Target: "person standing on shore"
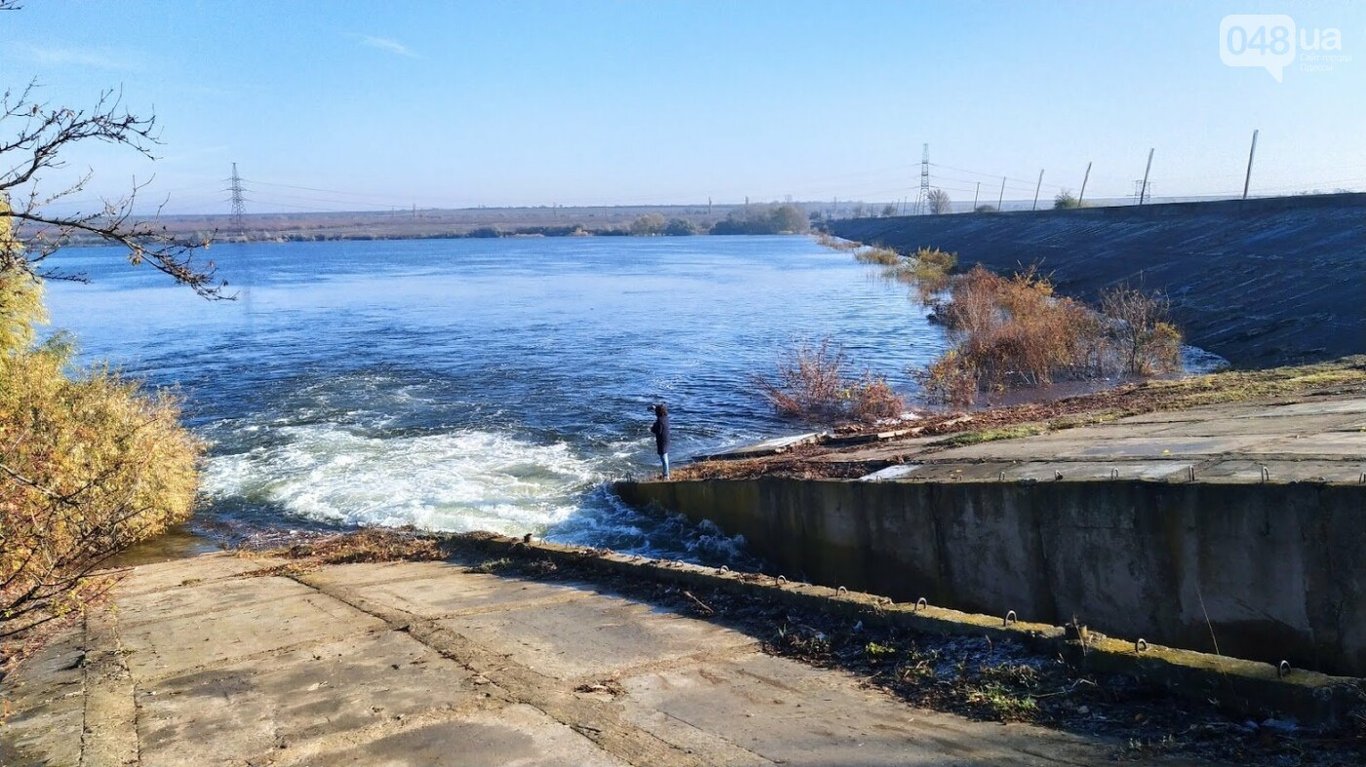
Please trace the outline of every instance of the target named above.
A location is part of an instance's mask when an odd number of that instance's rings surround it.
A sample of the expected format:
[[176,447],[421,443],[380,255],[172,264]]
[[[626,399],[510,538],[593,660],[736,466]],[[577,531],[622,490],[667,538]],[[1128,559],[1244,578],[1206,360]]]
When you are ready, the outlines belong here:
[[662,479],[668,479],[670,474],[668,453],[670,438],[670,433],[667,407],[663,403],[652,406],[656,417],[650,431],[655,435],[656,446],[662,467]]

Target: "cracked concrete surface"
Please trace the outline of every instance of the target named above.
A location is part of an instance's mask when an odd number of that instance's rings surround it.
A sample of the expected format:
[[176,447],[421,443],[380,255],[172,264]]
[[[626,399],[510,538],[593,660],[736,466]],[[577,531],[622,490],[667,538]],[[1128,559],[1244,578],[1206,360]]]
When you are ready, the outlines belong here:
[[112,605],[26,663],[0,690],[16,712],[0,731],[0,761],[5,764],[156,765],[883,765],[1076,765],[1103,762],[1116,744],[1026,725],[985,723],[911,707],[844,674],[762,654],[752,636],[576,584],[539,582],[479,573],[448,562],[334,565],[291,577],[260,569],[278,563],[219,554],[132,568],[114,591]]

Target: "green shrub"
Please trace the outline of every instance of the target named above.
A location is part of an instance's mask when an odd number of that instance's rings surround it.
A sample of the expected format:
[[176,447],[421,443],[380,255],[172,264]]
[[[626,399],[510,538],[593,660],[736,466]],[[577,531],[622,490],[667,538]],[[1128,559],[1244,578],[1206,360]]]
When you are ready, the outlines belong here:
[[1081,201],[1069,190],[1063,190],[1055,196],[1053,205],[1054,209],[1076,209],[1082,207]]

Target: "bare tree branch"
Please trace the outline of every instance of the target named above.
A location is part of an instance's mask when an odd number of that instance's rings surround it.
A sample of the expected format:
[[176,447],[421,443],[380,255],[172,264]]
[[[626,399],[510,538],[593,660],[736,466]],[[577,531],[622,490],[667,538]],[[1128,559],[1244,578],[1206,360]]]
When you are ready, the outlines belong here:
[[88,172],[69,185],[51,193],[40,188],[46,172],[65,168],[64,152],[79,144],[98,142],[123,146],[149,159],[156,159],[153,150],[160,142],[155,117],[140,117],[124,109],[121,91],[110,89],[101,93],[93,106],[85,110],[53,105],[37,98],[38,82],[32,81],[20,89],[7,89],[0,97],[0,204],[0,217],[19,225],[11,227],[20,243],[20,248],[0,249],[0,271],[21,270],[42,278],[82,280],[84,276],[67,274],[41,266],[55,251],[79,238],[126,248],[131,265],[146,263],[208,299],[232,298],[224,293],[227,283],[217,279],[212,261],[196,262],[194,252],[209,245],[208,240],[193,240],[171,234],[165,227],[133,216],[134,201],[147,184],[134,182],[128,195],[118,200],[106,200],[100,212],[63,215],[47,212],[52,204],[84,190],[92,175]]

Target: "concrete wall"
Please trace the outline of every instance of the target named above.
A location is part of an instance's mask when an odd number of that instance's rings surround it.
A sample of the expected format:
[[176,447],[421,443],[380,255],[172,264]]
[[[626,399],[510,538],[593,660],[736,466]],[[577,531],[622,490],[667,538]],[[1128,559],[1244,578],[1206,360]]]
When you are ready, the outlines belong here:
[[788,577],[887,595],[899,601],[924,597],[934,605],[999,615],[1015,609],[1020,619],[1060,624],[1074,617],[1107,634],[1212,653],[1211,629],[1221,654],[1292,664],[1329,673],[1366,676],[1366,487],[1311,484],[1170,484],[1149,482],[913,483],[765,478],[756,480],[619,483],[617,490],[626,501],[642,507],[653,503],[697,520],[710,519],[729,533],[745,535],[753,549]]
[[1093,300],[1103,288],[1122,282],[1166,291],[1173,300],[1174,314],[1191,343],[1214,352],[1242,367],[1319,360],[1366,352],[1366,203],[1366,194],[1331,195],[1070,210],[859,219],[833,222],[831,232],[848,239],[891,246],[906,252],[927,245],[958,253],[963,267],[979,263],[1003,273],[1036,263],[1055,280],[1062,294]]

